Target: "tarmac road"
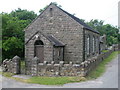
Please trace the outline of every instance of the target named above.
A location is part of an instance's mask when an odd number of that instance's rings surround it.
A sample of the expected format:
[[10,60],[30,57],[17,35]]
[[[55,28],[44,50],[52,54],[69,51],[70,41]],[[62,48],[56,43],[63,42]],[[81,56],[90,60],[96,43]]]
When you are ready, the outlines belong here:
[[51,86],[45,85],[33,84],[29,84],[21,82],[16,81],[5,77],[2,77],[0,74],[0,84],[1,82],[2,86],[0,86],[0,88],[118,88],[118,57],[117,57],[107,65],[107,67],[106,71],[102,76],[95,80],[86,81],[86,82],[75,83],[71,83],[65,84],[62,86]]

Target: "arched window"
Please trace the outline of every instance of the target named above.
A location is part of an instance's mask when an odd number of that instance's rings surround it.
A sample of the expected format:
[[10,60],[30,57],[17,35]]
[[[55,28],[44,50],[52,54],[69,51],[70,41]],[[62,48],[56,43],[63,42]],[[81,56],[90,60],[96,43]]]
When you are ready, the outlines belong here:
[[40,40],[36,40],[34,45],[44,45],[44,43]]
[[93,42],[92,46],[93,44],[93,54],[95,51],[95,37],[93,36],[92,44]]
[[87,36],[87,53],[89,56],[90,52],[90,36]]

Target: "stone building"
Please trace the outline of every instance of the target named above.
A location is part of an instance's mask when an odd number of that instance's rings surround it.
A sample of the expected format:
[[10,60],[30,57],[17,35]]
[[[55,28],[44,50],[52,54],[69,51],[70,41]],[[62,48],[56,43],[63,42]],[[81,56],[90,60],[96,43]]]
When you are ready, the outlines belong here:
[[99,38],[100,36],[98,31],[94,30],[78,18],[65,11],[52,3],[33,21],[25,30],[25,49],[26,67],[27,73],[30,73],[31,61],[36,55],[39,59],[39,63],[42,63],[43,61],[52,62],[50,61],[55,61],[55,63],[58,63],[59,61],[63,61],[67,64],[70,60],[71,62],[79,64],[84,61],[91,57],[95,56],[98,54],[99,54],[100,49],[99,48]]

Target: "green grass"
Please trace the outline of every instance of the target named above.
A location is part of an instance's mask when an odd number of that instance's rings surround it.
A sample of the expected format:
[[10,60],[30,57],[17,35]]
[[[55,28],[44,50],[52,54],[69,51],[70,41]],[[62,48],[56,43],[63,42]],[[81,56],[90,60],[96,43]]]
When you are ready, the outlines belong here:
[[120,54],[120,51],[118,51],[118,54]]
[[[24,79],[13,77],[11,77],[15,74],[7,73],[8,72],[3,73],[3,76],[5,76],[9,78],[14,79],[18,81],[29,83],[32,83],[46,85],[62,85],[68,83],[79,82],[88,80],[93,79],[95,79],[102,75],[105,71],[106,69],[106,65],[115,58],[120,51],[118,52],[119,51],[116,51],[114,52],[107,58],[101,62],[98,66],[99,67],[95,67],[97,68],[95,69],[89,73],[89,74],[86,78],[84,77],[78,77],[80,76],[74,77],[46,77],[42,76],[44,77],[40,76],[32,77],[28,79]],[[24,66],[24,62],[20,63]]]
[[3,72],[2,75],[11,79],[12,79],[23,82],[28,83],[40,84],[45,85],[62,85],[68,83],[78,82],[82,81],[86,81],[86,78],[84,77],[77,77],[79,76],[75,77],[43,77],[45,76],[41,77],[32,77],[29,79],[24,79],[16,77],[11,77],[14,75],[16,75],[8,72]]
[[[118,51],[114,51],[116,52],[111,53],[111,55],[107,58],[102,61],[94,70],[90,72],[88,76],[86,77],[88,80],[91,79],[95,79],[99,77],[104,73],[106,69],[106,65],[116,57],[118,53]],[[120,54],[120,51],[119,52]]]
[[21,68],[24,69],[25,67],[25,61],[23,60],[21,60]]
[[2,72],[1,74],[4,76],[9,78],[13,76],[14,74],[15,76],[15,74],[8,72]]
[[103,53],[104,51],[104,53],[109,51],[107,50],[102,50]]
[[31,78],[26,82],[31,83],[39,84],[48,85],[62,85],[68,83],[77,82],[84,81],[87,79],[84,77],[33,77]]

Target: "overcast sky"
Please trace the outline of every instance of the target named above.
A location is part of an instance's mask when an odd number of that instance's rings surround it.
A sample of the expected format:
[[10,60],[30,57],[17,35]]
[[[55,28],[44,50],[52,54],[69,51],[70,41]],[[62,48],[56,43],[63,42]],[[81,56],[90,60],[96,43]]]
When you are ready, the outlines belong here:
[[86,19],[84,20],[88,21],[92,19],[104,20],[106,25],[106,23],[111,24],[115,26],[118,26],[118,3],[120,0],[1,0],[0,5],[0,12],[8,12],[8,13],[18,8],[30,10],[35,11],[37,13],[38,13],[40,9],[44,8],[45,6],[50,4],[50,2],[57,2],[59,6],[60,4],[64,10],[72,14],[76,13],[75,14],[75,16],[76,16],[81,19]]

